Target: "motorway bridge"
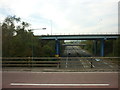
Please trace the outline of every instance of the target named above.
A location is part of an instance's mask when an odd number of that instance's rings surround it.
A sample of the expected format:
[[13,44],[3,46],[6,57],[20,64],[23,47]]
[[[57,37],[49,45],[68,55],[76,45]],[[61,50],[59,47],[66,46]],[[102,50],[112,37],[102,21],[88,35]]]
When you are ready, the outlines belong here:
[[[21,88],[21,90],[29,88],[33,88],[32,89],[36,88],[40,89],[45,88],[71,88],[71,90],[73,90],[76,88],[84,90],[83,88],[87,88],[86,90],[97,90],[97,88],[101,88],[98,90],[118,90],[119,86],[118,79],[119,67],[118,65],[120,57],[89,57],[90,55],[91,56],[88,52],[82,49],[78,46],[70,45],[72,46],[66,45],[63,55],[61,55],[65,57],[8,57],[2,58],[3,73],[1,74],[3,75],[2,80],[2,88],[6,89],[16,90],[16,88]],[[93,40],[97,41],[100,40],[101,42],[101,56],[104,56],[104,41],[110,39],[117,39],[119,35],[70,35],[54,35],[50,36],[36,36],[44,40],[56,40],[56,54],[59,55],[59,40]],[[79,57],[74,57],[74,56],[78,56]],[[93,88],[91,89],[87,89],[89,88]],[[88,57],[85,57],[83,56],[87,56]]]
[[95,50],[94,48],[95,52],[97,48],[97,41],[100,40],[101,42],[101,55],[103,58],[104,54],[104,41],[106,40],[113,39],[117,39],[120,35],[120,34],[82,34],[80,35],[49,35],[35,36],[36,37],[40,38],[38,39],[47,40],[55,40],[56,42],[56,56],[59,56],[60,54],[60,40],[94,40],[95,41],[94,45],[95,43]]

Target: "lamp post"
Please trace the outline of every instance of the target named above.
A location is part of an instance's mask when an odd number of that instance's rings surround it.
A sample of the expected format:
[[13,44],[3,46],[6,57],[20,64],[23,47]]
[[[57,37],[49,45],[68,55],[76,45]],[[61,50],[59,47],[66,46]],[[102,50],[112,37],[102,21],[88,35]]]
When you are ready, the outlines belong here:
[[[36,30],[46,30],[46,28],[38,28],[34,29],[30,29],[31,31]],[[32,50],[33,52],[33,44],[32,46]],[[33,53],[32,52],[32,57],[33,57]],[[33,43],[33,39],[32,37],[32,41]]]
[[[30,29],[29,31],[38,30],[46,30],[46,28],[38,28],[34,29]],[[32,62],[33,60],[33,53],[34,55],[33,48],[34,48],[32,43]],[[34,43],[33,40],[35,39],[32,38],[31,42]]]
[[51,24],[51,36],[52,34],[52,20],[50,20]]
[[35,29],[29,29],[32,30],[46,30],[46,28],[37,28]]

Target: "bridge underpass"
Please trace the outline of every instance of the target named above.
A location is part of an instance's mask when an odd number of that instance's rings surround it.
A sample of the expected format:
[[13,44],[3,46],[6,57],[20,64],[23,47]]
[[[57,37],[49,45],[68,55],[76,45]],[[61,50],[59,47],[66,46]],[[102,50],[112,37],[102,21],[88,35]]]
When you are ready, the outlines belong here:
[[[93,68],[100,68],[104,67],[105,68],[111,69],[115,66],[114,65],[108,65],[112,63],[108,63],[102,59],[100,59],[96,58],[91,60],[92,59],[79,59],[81,58],[76,59],[72,59],[69,57],[91,57],[93,56],[84,50],[82,50],[79,46],[81,45],[75,44],[77,45],[73,44],[64,44],[62,45],[66,46],[64,52],[62,56],[66,57],[66,59],[63,59],[61,63],[60,64],[61,68],[86,68],[84,69],[88,68],[86,69]],[[60,53],[60,40],[93,40],[94,42],[93,41],[94,47],[94,54],[96,54],[97,50],[97,44],[99,40],[101,44],[99,45],[101,45],[100,52],[100,56],[103,57],[104,55],[104,49],[105,45],[104,44],[106,40],[116,40],[118,38],[119,34],[95,34],[97,35],[93,34],[94,35],[90,34],[92,35],[87,34],[89,35],[56,35],[40,36],[35,36],[43,40],[55,40],[56,42],[56,56],[59,57]],[[84,44],[83,46],[85,46]]]
[[96,42],[94,43],[95,47],[94,51],[96,54],[97,45],[97,41],[100,41],[101,42],[101,46],[100,51],[101,49],[100,54],[100,56],[103,57],[104,55],[104,44],[105,40],[110,40],[111,39],[116,40],[118,38],[119,34],[87,34],[89,35],[86,34],[84,35],[50,35],[36,36],[34,37],[37,37],[43,40],[55,40],[56,42],[56,48],[55,46],[56,51],[56,55],[55,56],[59,57],[60,53],[60,40],[93,40]]
[[[78,46],[76,46],[72,45],[74,46],[69,45],[71,46],[66,46],[63,54],[62,57],[66,57],[66,59],[61,60],[64,62],[61,62],[61,68],[72,68],[73,69],[74,68],[79,69],[77,68],[82,68],[80,69],[84,68],[85,64],[83,64],[81,59],[80,58],[72,59],[69,57],[83,57],[92,56],[84,50],[83,50]],[[89,66],[88,65],[88,67],[89,67]]]
[[[108,62],[111,60],[107,59],[109,60],[101,59],[97,58],[97,57],[93,59],[92,58],[92,55],[83,49],[82,49],[78,46],[66,46],[64,52],[62,56],[66,57],[65,58],[61,60],[60,66],[61,66],[60,68],[75,69],[81,69],[85,70],[92,69],[98,69],[98,70],[103,68],[106,69],[112,70],[113,68],[117,70],[117,63],[115,64],[111,63],[113,62]],[[79,58],[81,57],[91,57],[91,58]],[[72,57],[76,57],[77,55],[77,58],[70,58]]]

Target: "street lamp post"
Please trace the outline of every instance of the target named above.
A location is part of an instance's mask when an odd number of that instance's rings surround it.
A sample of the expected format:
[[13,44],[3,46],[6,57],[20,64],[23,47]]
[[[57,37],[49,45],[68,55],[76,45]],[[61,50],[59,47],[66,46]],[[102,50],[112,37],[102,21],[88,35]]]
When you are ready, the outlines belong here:
[[35,29],[29,29],[32,30],[46,30],[46,28],[37,28]]
[[51,24],[51,36],[52,34],[52,20],[50,20]]
[[[46,28],[39,28],[35,29],[30,29],[30,31],[37,30],[46,30]],[[34,49],[33,44],[32,45],[32,62],[33,60],[33,53],[34,55],[33,49],[33,47]],[[33,41],[31,42],[34,43],[33,40],[34,40],[33,37],[31,41]]]

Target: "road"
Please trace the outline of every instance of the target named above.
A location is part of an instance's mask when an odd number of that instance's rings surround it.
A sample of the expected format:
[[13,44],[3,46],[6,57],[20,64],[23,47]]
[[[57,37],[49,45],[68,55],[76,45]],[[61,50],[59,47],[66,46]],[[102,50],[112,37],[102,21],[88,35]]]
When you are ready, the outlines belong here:
[[92,68],[97,69],[106,69],[113,70],[114,68],[114,70],[118,68],[117,65],[111,63],[106,60],[95,58],[97,59],[79,59],[79,58],[74,60],[69,57],[89,57],[93,56],[86,51],[82,49],[78,46],[66,46],[64,51],[63,56],[67,58],[66,59],[62,60],[64,62],[61,62],[61,68],[65,68],[80,69],[88,69]]
[[75,57],[79,56],[80,57],[84,57],[91,56],[89,53],[82,49],[78,46],[66,46],[64,51],[63,56],[68,56]]
[[[84,72],[61,72],[41,72],[33,71],[35,72],[25,71],[3,71],[2,84],[3,82],[3,88],[118,88],[118,72]],[[91,64],[92,66],[92,68],[99,69],[110,68],[112,69],[113,67],[106,60],[94,59],[91,61],[90,59],[78,59],[80,58],[78,56],[84,56],[82,55],[89,56],[91,55],[89,54],[85,51],[76,46],[68,46],[65,48],[64,55],[66,59],[62,60],[63,62],[60,63],[61,68],[58,68],[58,70],[62,68],[63,69],[82,69],[86,68],[91,69]],[[76,55],[78,58],[74,60],[69,57],[75,57]],[[92,64],[90,63],[92,62]],[[38,67],[37,69],[39,69]]]
[[61,68],[83,68],[84,67],[82,63],[80,61],[82,60],[78,59],[74,60],[69,58],[70,57],[76,57],[87,56],[91,56],[83,50],[79,48],[81,47],[78,46],[66,46],[64,51],[63,56],[67,58],[65,60],[61,60],[64,62],[61,62]]
[[91,72],[20,72],[11,71],[7,72],[3,72],[2,83],[3,81],[3,88],[118,88],[118,73],[116,72],[97,72],[99,73]]

